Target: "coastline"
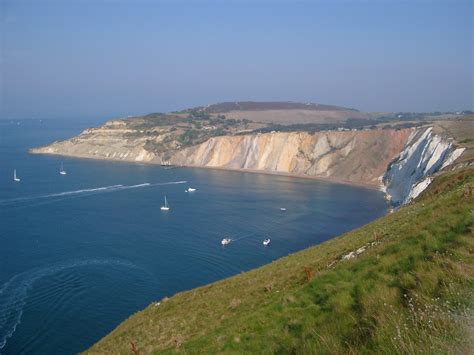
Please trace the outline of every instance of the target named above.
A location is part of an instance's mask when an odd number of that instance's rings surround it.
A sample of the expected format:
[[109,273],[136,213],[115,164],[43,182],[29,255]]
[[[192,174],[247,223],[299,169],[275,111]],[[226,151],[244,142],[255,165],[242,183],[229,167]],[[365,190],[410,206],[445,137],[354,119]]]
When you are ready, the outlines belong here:
[[[260,170],[252,169],[238,168],[216,167],[193,165],[177,165],[174,167],[206,169],[229,171],[261,174],[270,175],[282,176],[327,182],[329,183],[340,184],[376,190],[383,192],[383,185],[381,184],[356,182],[333,177],[315,176],[305,175],[275,171]],[[161,162],[150,160],[152,161],[139,161],[131,159],[114,159],[97,156],[85,156],[74,154],[76,155],[47,152],[39,152],[34,150],[41,148],[30,148],[28,151],[29,154],[40,154],[56,156],[60,156],[79,159],[85,159],[128,163],[139,164],[156,165],[161,166]]]
[[360,183],[338,178],[319,176],[314,176],[289,173],[275,171],[271,171],[239,168],[239,169],[219,167],[214,167],[191,165],[186,165],[184,166],[178,166],[181,167],[205,169],[219,170],[240,172],[244,172],[262,174],[269,175],[284,176],[288,177],[305,179],[310,180],[316,180],[331,183],[347,185],[365,188],[373,190],[378,190],[383,192],[381,184]]

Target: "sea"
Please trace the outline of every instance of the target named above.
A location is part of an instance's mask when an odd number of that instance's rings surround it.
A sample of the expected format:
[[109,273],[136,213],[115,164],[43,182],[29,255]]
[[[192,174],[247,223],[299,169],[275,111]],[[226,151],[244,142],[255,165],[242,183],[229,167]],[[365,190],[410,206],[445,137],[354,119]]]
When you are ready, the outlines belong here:
[[[287,255],[320,243],[365,224],[385,214],[388,208],[381,192],[370,189],[321,181],[273,175],[195,168],[165,168],[153,165],[28,154],[29,148],[68,138],[102,122],[81,120],[0,120],[0,354],[72,354],[85,350],[110,332],[132,314],[165,297],[256,268]],[[166,212],[159,210],[166,195],[171,210]],[[227,236],[233,241],[223,248],[220,241]],[[271,243],[265,247],[261,241],[270,237]],[[20,182],[12,181],[15,168]],[[62,163],[67,175],[58,174]],[[195,193],[184,192],[189,187],[196,188]]]

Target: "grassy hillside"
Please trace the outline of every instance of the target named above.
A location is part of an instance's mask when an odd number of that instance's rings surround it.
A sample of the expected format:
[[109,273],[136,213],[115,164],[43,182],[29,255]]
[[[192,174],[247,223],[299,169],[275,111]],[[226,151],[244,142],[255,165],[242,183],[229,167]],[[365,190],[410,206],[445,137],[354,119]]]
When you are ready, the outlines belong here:
[[427,353],[431,352],[464,353],[472,352],[472,326],[473,278],[474,274],[473,253],[474,168],[470,167],[440,175],[417,201],[366,226],[314,247],[281,259],[258,269],[165,299],[132,316],[92,348],[88,353],[131,353],[132,345],[141,354],[159,352],[213,353],[217,352],[234,353]]

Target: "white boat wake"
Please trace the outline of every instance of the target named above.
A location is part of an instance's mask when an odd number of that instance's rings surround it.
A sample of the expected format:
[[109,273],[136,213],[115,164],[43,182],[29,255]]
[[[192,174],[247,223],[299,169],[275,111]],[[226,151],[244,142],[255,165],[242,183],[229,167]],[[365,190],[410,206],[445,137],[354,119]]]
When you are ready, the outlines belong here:
[[[108,186],[93,188],[82,189],[78,190],[55,193],[43,195],[16,198],[0,200],[0,205],[4,206],[15,205],[22,202],[38,200],[54,198],[58,198],[71,196],[86,195],[95,195],[95,194],[112,192],[130,189],[145,187],[158,186],[179,184],[183,184],[188,181],[172,181],[174,182],[154,183],[144,183],[133,185],[124,185],[120,184]],[[61,199],[56,200],[60,201]]]
[[127,261],[115,259],[105,259],[95,259],[77,260],[53,265],[24,272],[16,275],[1,286],[0,291],[0,350],[5,347],[7,341],[14,333],[21,322],[24,306],[25,306],[28,292],[32,287],[34,283],[42,278],[55,274],[64,270],[74,268],[100,265],[111,266],[118,266],[130,268],[141,269],[137,266]]

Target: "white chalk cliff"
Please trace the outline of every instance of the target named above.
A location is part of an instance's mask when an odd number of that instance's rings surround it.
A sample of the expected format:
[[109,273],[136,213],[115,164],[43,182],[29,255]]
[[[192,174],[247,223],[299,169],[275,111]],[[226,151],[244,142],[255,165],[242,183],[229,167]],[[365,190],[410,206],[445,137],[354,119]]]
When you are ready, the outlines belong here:
[[454,162],[463,152],[463,148],[454,149],[453,142],[449,139],[433,133],[432,127],[418,129],[412,132],[404,148],[395,160],[390,163],[383,178],[385,190],[394,204],[403,204],[418,196],[431,182],[430,176]]

